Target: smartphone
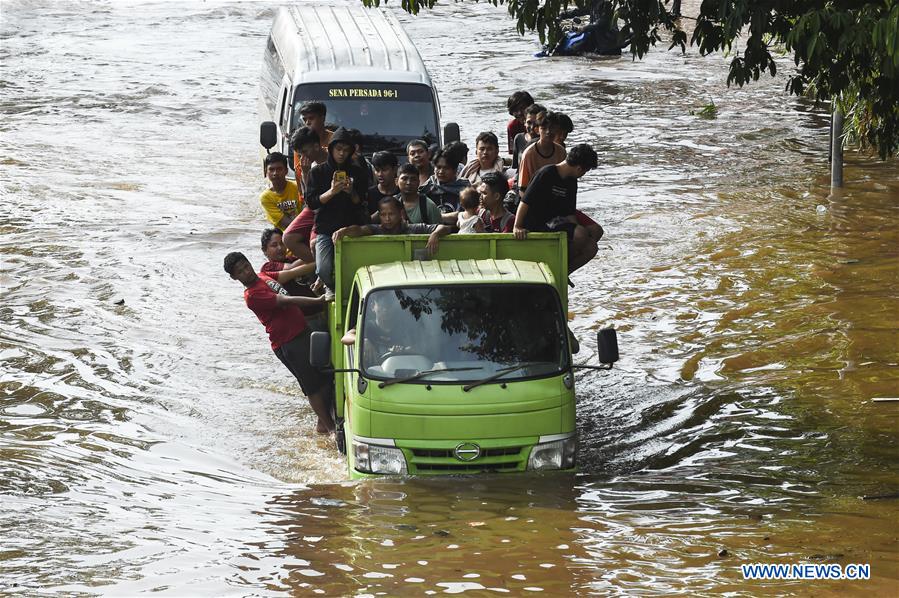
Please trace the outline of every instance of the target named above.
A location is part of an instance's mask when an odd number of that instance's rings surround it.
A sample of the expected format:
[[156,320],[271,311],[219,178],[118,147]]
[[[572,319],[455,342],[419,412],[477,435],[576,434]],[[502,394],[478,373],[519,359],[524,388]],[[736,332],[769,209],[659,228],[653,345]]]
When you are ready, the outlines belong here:
[[348,177],[346,171],[336,171],[335,176],[335,180],[339,183],[346,183]]

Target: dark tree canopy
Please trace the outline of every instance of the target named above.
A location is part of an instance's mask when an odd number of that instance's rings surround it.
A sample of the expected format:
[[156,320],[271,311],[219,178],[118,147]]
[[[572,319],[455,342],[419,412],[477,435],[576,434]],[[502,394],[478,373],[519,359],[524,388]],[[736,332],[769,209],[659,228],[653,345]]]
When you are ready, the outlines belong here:
[[[807,95],[819,101],[835,101],[846,116],[846,131],[850,141],[875,148],[883,159],[899,151],[899,0],[702,0],[690,39],[683,28],[684,19],[677,16],[680,0],[485,0],[495,5],[506,5],[520,32],[536,31],[542,42],[553,44],[561,35],[559,13],[574,8],[588,8],[598,2],[610,2],[630,39],[633,57],[641,58],[665,36],[670,42],[669,48],[695,46],[703,56],[721,50],[734,53],[726,83],[741,86],[760,77],[764,73],[776,74],[774,55],[785,51],[792,54],[797,68],[790,76],[786,88],[793,95]],[[432,8],[439,0],[399,0],[404,10],[417,15],[422,8]],[[361,0],[366,6],[378,6],[382,0]]]

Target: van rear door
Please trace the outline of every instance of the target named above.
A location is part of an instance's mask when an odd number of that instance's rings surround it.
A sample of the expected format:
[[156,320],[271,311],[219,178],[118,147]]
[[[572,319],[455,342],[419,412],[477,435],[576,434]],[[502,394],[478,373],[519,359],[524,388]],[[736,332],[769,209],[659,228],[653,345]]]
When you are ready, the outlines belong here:
[[404,83],[340,82],[336,83],[310,83],[297,85],[294,92],[293,119],[290,130],[302,125],[299,121],[299,109],[305,102],[318,101],[325,103],[327,110],[326,123],[330,125],[358,129],[363,135],[362,147],[365,154],[370,155],[377,151],[390,151],[400,156],[405,156],[405,145],[413,139],[423,139],[427,144],[440,143],[439,126],[439,114],[431,88],[426,85]]

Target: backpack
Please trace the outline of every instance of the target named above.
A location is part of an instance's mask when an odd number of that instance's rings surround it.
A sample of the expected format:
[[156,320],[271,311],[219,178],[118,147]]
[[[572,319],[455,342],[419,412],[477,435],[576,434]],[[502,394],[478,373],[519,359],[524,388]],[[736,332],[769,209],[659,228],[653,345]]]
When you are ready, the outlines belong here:
[[500,221],[498,226],[498,230],[493,230],[491,216],[489,211],[483,208],[480,214],[481,219],[485,227],[485,232],[498,233],[503,231],[509,221],[515,219],[515,214],[507,211],[507,212]]
[[427,224],[436,224],[429,221],[429,216],[427,210],[427,197],[423,194],[419,192],[419,207],[422,223]]
[[515,213],[507,211],[506,215],[501,219],[500,226],[500,231],[495,232],[499,232],[503,230],[506,226],[510,219],[514,221]]

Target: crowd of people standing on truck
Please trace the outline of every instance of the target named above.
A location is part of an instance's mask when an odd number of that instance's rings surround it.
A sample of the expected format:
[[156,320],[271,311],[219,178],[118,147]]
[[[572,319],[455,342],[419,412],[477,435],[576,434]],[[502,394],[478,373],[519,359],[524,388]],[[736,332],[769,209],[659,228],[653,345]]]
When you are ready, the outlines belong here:
[[[363,154],[361,133],[357,130],[326,127],[327,107],[323,102],[309,102],[299,109],[304,125],[290,135],[296,183],[286,180],[289,156],[275,152],[266,157],[265,166],[271,187],[262,194],[261,202],[269,222],[284,233],[284,243],[297,258],[316,259],[318,277],[327,288],[333,288],[333,244],[337,231],[345,227],[375,225],[380,223],[380,202],[390,196],[401,202],[403,217],[409,224],[446,225],[459,232],[511,232],[523,240],[529,231],[566,231],[571,245],[570,272],[578,269],[594,257],[603,228],[576,208],[577,180],[597,164],[596,152],[587,144],[579,144],[567,151],[564,143],[574,127],[570,117],[535,103],[529,93],[520,90],[511,96],[506,104],[512,119],[507,126],[506,139],[511,165],[500,154],[500,139],[492,132],[481,132],[475,139],[475,158],[468,160],[469,149],[463,142],[452,142],[441,148],[429,146],[425,140],[411,140],[406,147],[407,163],[402,165],[392,152],[375,152],[368,161]],[[478,207],[463,207],[460,196],[467,187],[478,193]],[[473,222],[475,213],[481,223]]]
[[566,150],[565,141],[574,128],[570,117],[537,104],[529,93],[521,91],[511,94],[506,106],[512,118],[506,129],[506,144],[511,157],[511,165],[501,156],[499,139],[493,132],[482,132],[475,138],[475,157],[468,161],[469,148],[459,140],[434,148],[424,140],[412,140],[405,146],[407,162],[402,164],[393,152],[379,151],[366,160],[359,130],[326,127],[327,107],[323,102],[309,102],[299,109],[304,124],[290,135],[296,181],[288,179],[290,157],[274,151],[263,162],[269,185],[259,199],[271,227],[263,231],[261,249],[267,260],[257,274],[243,253],[233,252],[225,257],[225,272],[245,286],[245,302],[267,329],[274,352],[299,382],[318,418],[317,431],[332,432],[335,424],[327,408],[328,378],[309,364],[309,336],[312,330],[325,330],[322,312],[334,289],[334,245],[340,238],[387,234],[428,234],[427,252],[436,253],[440,238],[449,234],[512,233],[516,239],[526,239],[529,232],[566,232],[569,244],[569,272],[579,269],[595,256],[603,228],[577,208],[577,181],[597,165],[597,154],[589,144],[578,144]]

